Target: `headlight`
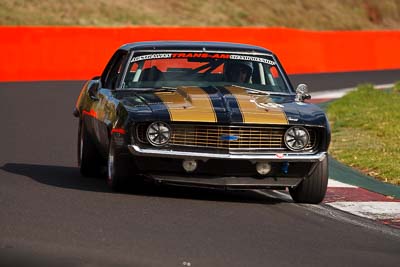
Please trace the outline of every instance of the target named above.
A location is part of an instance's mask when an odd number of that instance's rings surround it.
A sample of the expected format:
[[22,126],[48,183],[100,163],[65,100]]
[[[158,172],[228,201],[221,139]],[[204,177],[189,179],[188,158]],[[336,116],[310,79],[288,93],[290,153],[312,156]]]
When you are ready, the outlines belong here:
[[163,122],[154,122],[148,126],[146,134],[147,135],[147,139],[151,145],[155,146],[162,146],[168,143],[171,137],[171,130],[168,124],[167,124]]
[[284,136],[284,141],[287,147],[291,150],[296,151],[301,150],[305,148],[309,142],[310,138],[310,136],[308,132],[304,127],[298,126],[293,126],[287,130]]

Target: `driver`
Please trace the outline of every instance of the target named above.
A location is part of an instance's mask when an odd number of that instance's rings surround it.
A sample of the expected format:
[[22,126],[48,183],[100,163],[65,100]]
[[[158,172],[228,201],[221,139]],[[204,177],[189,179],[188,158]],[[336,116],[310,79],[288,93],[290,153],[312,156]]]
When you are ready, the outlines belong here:
[[233,61],[229,62],[229,61],[224,64],[224,74],[225,80],[229,82],[242,83],[249,83],[251,75],[252,75],[253,71],[253,67],[251,62],[247,61]]

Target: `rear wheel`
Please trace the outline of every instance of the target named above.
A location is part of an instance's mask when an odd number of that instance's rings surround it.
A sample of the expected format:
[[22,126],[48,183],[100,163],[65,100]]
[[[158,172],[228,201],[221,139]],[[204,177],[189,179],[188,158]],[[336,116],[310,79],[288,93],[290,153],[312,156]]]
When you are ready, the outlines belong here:
[[80,169],[80,173],[84,176],[88,177],[99,176],[101,175],[102,163],[102,159],[100,155],[97,150],[93,141],[90,137],[82,120],[79,125],[78,136],[78,165]]
[[328,156],[322,161],[316,164],[318,164],[312,173],[296,187],[289,190],[290,194],[295,202],[302,203],[317,204],[321,202],[324,198],[326,193],[328,181]]

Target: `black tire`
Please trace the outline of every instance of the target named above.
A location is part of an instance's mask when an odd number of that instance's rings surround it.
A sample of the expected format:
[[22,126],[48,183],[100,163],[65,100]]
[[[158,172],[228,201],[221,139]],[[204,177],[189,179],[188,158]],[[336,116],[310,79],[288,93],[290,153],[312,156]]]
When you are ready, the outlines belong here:
[[103,164],[103,161],[95,145],[87,132],[87,131],[83,122],[84,121],[80,121],[78,132],[77,156],[78,160],[78,165],[80,169],[81,174],[86,177],[97,177],[101,176],[101,172]]
[[[126,153],[120,153],[116,147],[115,143],[113,139],[111,139],[109,148],[107,168],[107,183],[111,189],[118,192],[125,191],[129,188],[133,181],[137,180],[135,176],[136,172],[136,169],[133,161],[132,156]],[[139,186],[138,182],[135,186]]]
[[312,174],[300,183],[297,187],[289,189],[290,194],[293,200],[298,203],[302,203],[317,204],[321,202],[324,198],[327,190],[328,178],[329,175],[328,170],[328,157],[327,157],[317,165]]

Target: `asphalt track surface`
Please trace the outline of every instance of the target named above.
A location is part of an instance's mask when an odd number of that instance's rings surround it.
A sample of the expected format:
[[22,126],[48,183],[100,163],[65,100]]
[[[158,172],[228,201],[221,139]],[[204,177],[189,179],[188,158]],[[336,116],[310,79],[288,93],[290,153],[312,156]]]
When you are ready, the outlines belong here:
[[[76,162],[77,121],[72,115],[73,107],[83,82],[0,83],[1,147],[0,164],[0,266],[364,266],[397,266],[400,260],[400,234],[386,226],[380,225],[338,212],[323,205],[299,205],[283,199],[270,197],[250,191],[244,192],[230,192],[196,189],[150,186],[141,193],[129,192],[124,194],[111,192],[102,179],[80,177]],[[351,74],[337,74],[336,79],[329,76],[327,89],[347,87],[364,81],[390,83],[399,79],[400,71],[392,71],[393,77],[386,72],[379,73],[353,74],[363,81],[346,81],[343,77]],[[319,84],[324,75],[294,77],[310,83]],[[381,75],[389,75],[383,81]]]

